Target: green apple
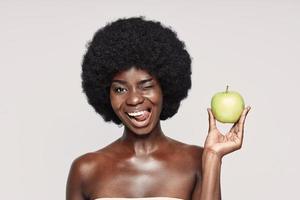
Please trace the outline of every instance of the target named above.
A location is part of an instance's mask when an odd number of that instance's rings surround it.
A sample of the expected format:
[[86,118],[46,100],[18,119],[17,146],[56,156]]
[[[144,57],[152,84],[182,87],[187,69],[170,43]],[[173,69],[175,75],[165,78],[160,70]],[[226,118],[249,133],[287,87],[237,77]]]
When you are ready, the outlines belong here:
[[214,116],[217,121],[224,123],[234,123],[238,121],[243,111],[245,106],[244,101],[242,97],[238,92],[232,91],[228,91],[228,87],[227,85],[226,90],[227,91],[217,93],[212,97],[211,102],[211,109]]

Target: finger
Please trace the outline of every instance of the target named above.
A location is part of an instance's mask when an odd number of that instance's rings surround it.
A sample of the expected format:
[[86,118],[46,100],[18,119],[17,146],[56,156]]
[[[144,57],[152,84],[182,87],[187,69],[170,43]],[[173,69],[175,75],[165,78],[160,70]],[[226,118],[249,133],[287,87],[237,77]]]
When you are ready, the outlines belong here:
[[250,106],[247,106],[244,110],[238,122],[238,131],[237,133],[238,137],[242,138],[244,130],[244,126],[246,117],[251,108]]
[[208,111],[209,119],[209,130],[212,130],[216,128],[216,121],[214,117],[210,108],[208,108],[207,111]]

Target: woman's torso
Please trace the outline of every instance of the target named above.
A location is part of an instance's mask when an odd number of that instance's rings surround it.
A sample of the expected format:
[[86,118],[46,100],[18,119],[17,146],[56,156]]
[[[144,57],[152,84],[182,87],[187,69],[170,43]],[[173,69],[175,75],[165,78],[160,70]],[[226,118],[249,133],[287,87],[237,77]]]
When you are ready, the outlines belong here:
[[[158,152],[145,156],[132,156],[113,147],[114,143],[103,149],[97,152],[85,155],[87,161],[85,168],[87,174],[84,189],[85,194],[92,200],[117,200],[116,197],[155,197],[155,200],[166,200],[190,199],[194,187],[196,183],[196,175],[201,163],[201,155],[202,151],[200,147],[195,146],[173,141],[169,146],[167,151]],[[102,199],[106,197],[113,197],[108,199]],[[136,200],[140,200],[140,198],[133,198]],[[153,200],[148,198],[142,200]],[[166,197],[170,199],[161,199]]]

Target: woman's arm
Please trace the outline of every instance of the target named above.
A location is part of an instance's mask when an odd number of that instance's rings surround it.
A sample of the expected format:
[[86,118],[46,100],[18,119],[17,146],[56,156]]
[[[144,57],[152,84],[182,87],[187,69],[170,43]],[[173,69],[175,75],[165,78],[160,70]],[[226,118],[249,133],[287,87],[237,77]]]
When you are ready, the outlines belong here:
[[228,133],[224,135],[220,133],[216,126],[216,122],[214,117],[210,109],[208,109],[209,119],[209,128],[208,135],[206,139],[202,156],[202,165],[199,174],[197,178],[197,183],[195,189],[193,193],[193,200],[221,200],[221,192],[220,181],[221,169],[222,157],[225,155],[237,150],[241,148],[243,140],[244,129],[244,125],[246,117],[251,107],[244,108],[244,110],[238,122],[234,124]]
[[85,200],[85,199],[82,187],[83,184],[82,184],[84,173],[82,159],[78,158],[77,159],[73,161],[69,174],[66,187],[66,200]]
[[221,159],[218,155],[213,152],[206,150],[203,152],[202,163],[202,187],[201,200],[221,200],[221,189],[220,185],[221,165]]
[[208,151],[202,149],[200,158],[200,162],[198,166],[197,176],[195,188],[194,188],[192,196],[192,200],[220,200],[221,198],[220,176],[221,170],[221,162],[222,162],[218,155],[217,155],[213,152]]

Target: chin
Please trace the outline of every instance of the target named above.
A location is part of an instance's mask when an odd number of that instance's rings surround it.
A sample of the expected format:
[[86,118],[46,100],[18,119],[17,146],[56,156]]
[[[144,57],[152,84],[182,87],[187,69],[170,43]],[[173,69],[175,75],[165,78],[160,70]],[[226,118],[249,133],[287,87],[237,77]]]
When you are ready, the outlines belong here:
[[148,126],[142,127],[136,127],[131,125],[133,124],[129,124],[127,121],[124,125],[125,125],[127,129],[131,131],[133,133],[137,135],[147,135],[151,133],[154,129],[155,127],[154,125],[150,123]]
[[130,128],[130,131],[137,135],[139,135],[143,136],[148,135],[152,132],[153,128],[149,127],[144,128],[140,129],[135,128],[131,127],[127,127],[129,130]]

